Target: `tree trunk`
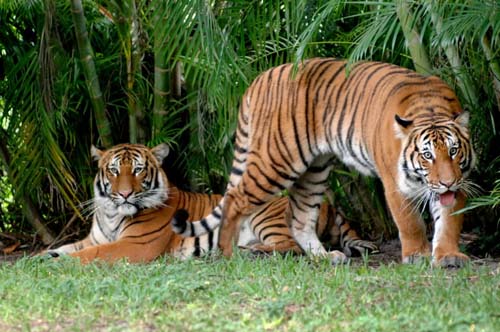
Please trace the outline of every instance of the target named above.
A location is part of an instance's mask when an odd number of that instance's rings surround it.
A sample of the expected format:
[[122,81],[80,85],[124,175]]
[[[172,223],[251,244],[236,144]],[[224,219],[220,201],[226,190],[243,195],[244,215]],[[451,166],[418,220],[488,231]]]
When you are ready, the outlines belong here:
[[86,27],[86,23],[81,0],[71,0],[71,8],[77,42],[83,70],[94,111],[98,130],[103,146],[107,148],[111,147],[113,145],[110,125],[107,117],[105,104],[102,95],[98,78],[95,67],[93,52],[88,35]]
[[[40,237],[44,245],[48,245],[54,241],[54,237],[50,230],[44,226],[44,221],[35,205],[32,200],[28,195],[25,194],[21,197],[23,209],[23,212],[29,223],[32,225],[36,232]],[[7,174],[11,177],[10,168],[10,155],[6,144],[7,140],[7,136],[3,129],[0,127],[2,139],[0,141],[0,156],[7,170]]]
[[426,49],[422,42],[422,38],[416,27],[416,20],[408,4],[407,0],[396,0],[396,11],[412,58],[416,71],[420,73],[428,75],[432,74],[432,67]]

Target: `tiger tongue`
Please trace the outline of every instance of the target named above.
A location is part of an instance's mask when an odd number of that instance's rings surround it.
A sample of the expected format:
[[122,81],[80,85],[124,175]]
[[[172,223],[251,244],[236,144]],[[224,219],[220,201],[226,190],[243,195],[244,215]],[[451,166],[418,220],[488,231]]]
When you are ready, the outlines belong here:
[[451,191],[448,191],[439,195],[439,199],[442,206],[449,206],[453,204],[455,199],[455,192]]

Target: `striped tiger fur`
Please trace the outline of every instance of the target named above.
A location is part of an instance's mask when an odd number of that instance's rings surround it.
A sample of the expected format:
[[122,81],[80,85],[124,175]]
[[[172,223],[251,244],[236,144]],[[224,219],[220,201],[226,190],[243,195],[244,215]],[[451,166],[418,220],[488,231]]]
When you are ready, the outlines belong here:
[[[278,193],[287,189],[290,195],[291,207],[290,217],[292,233],[301,247],[312,255],[327,256],[335,263],[344,259],[339,252],[326,252],[315,232],[315,225],[334,157],[364,174],[379,177],[384,187],[386,200],[397,227],[402,245],[402,262],[410,263],[423,256],[432,255],[434,265],[447,266],[462,266],[469,258],[458,250],[458,242],[464,216],[453,213],[464,207],[466,195],[474,190],[473,183],[467,179],[475,160],[468,132],[468,113],[463,111],[454,92],[438,77],[421,75],[408,69],[381,62],[361,62],[353,65],[348,74],[346,61],[326,58],[317,58],[303,62],[294,76],[293,64],[285,64],[268,70],[255,79],[242,98],[238,120],[232,169],[225,196],[212,213],[186,227],[182,212],[174,219],[174,230],[185,236],[200,235],[222,224],[220,246],[227,257],[232,253],[232,242],[238,235],[241,220],[257,211]],[[435,230],[431,250],[419,209],[428,204],[435,223]]]
[[[260,210],[242,222],[238,242],[239,248],[246,248],[256,252],[262,252],[266,253],[273,252],[293,252],[299,254],[303,253],[302,249],[294,239],[284,216],[289,212],[289,201],[287,197],[281,197],[272,200],[268,203]],[[338,248],[342,249],[345,255],[349,257],[361,255],[365,253],[373,253],[378,252],[378,248],[376,244],[370,241],[361,239],[344,215],[331,204],[323,202],[320,207],[318,219],[316,226],[316,233],[324,245],[330,249]],[[220,228],[216,228],[217,234]]]
[[[84,263],[99,259],[111,262],[124,258],[131,262],[148,262],[165,253],[181,258],[199,256],[216,248],[219,235],[219,229],[199,237],[185,238],[173,232],[170,223],[175,211],[181,209],[187,210],[192,218],[200,218],[209,213],[221,199],[221,195],[213,195],[184,192],[170,184],[161,166],[161,161],[167,156],[169,149],[167,145],[163,144],[151,149],[139,144],[121,144],[104,151],[92,147],[92,154],[99,162],[99,168],[94,181],[94,197],[91,201],[93,213],[93,220],[90,233],[82,240],[47,251],[53,257],[68,254],[78,258]],[[284,217],[288,204],[287,198],[277,198],[269,203],[264,211],[248,220],[248,229],[253,230],[240,236],[241,246],[258,251],[288,251],[301,252],[292,237]],[[324,202],[318,230],[319,234],[331,234],[329,244],[340,244],[346,253],[355,252],[373,251],[377,249],[376,245],[369,241],[361,240],[344,219],[332,206]]]
[[[149,262],[163,253],[174,251],[185,240],[173,233],[170,224],[171,217],[176,209],[183,208],[200,217],[209,212],[219,200],[221,196],[182,192],[170,184],[161,166],[161,161],[170,153],[167,145],[161,144],[151,149],[139,144],[121,144],[104,151],[92,147],[92,155],[98,162],[98,170],[94,182],[94,198],[90,201],[93,217],[90,233],[82,240],[53,249],[48,249],[48,254],[54,257],[67,254],[78,258],[84,263],[99,259],[111,262],[124,258],[131,262]],[[206,239],[212,238],[207,234]]]

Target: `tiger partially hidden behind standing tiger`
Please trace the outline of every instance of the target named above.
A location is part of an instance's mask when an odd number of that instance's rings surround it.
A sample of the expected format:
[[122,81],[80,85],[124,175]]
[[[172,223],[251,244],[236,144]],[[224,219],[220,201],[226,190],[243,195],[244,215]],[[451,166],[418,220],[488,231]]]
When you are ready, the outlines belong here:
[[[92,147],[92,154],[99,163],[99,168],[94,181],[94,197],[91,201],[93,220],[90,232],[83,240],[46,251],[53,257],[67,254],[80,259],[83,264],[98,259],[110,262],[126,258],[131,263],[151,261],[161,255],[168,254],[181,258],[198,256],[216,249],[219,235],[219,229],[199,237],[184,238],[172,231],[171,222],[174,212],[178,209],[185,209],[194,218],[200,218],[211,211],[217,204],[222,196],[185,192],[170,184],[161,166],[161,161],[167,156],[169,149],[167,145],[161,144],[151,149],[139,144],[121,144],[104,151]],[[275,198],[262,211],[250,217],[240,237],[240,246],[261,252],[279,251],[301,253],[301,249],[293,239],[285,220],[285,214],[288,208],[288,198]],[[352,254],[376,251],[377,247],[374,243],[362,240],[343,217],[332,205],[322,203],[317,232],[328,245],[339,245],[347,253]]]
[[[459,251],[458,243],[464,216],[453,213],[464,207],[467,192],[472,190],[472,183],[466,179],[474,165],[474,155],[468,132],[468,113],[463,111],[455,94],[443,81],[434,76],[424,76],[404,68],[381,62],[359,62],[346,72],[347,63],[341,60],[316,58],[300,64],[295,76],[292,64],[285,64],[268,70],[255,79],[244,95],[240,107],[231,175],[224,197],[212,213],[199,221],[186,226],[185,213],[179,213],[174,219],[174,229],[185,236],[198,236],[222,224],[220,246],[226,256],[232,255],[232,240],[237,237],[241,220],[254,213],[281,191],[288,189],[291,205],[290,220],[293,236],[302,248],[314,256],[328,256],[334,264],[344,258],[337,252],[327,252],[316,235],[315,228],[320,205],[332,165],[332,160],[336,157],[366,175],[376,176],[381,179],[390,211],[397,226],[402,247],[402,261],[409,264],[422,256],[432,256],[434,266],[462,266],[469,258]],[[435,224],[432,249],[426,237],[426,229],[418,208],[428,204]]]

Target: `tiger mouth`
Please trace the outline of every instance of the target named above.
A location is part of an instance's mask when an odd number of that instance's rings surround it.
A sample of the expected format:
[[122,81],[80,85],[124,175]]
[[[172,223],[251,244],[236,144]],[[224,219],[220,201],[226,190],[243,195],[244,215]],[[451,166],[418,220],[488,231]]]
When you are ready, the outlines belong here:
[[132,203],[128,202],[123,202],[125,203],[120,204],[117,206],[118,212],[124,215],[134,215],[139,209],[140,208],[136,205]]
[[123,208],[134,208],[138,209],[139,207],[138,205],[131,202],[126,201],[118,204],[117,203],[117,207],[120,208],[120,207]]
[[447,207],[451,206],[454,204],[456,196],[456,191],[451,191],[449,190],[443,193],[439,194],[438,193],[440,203],[442,206]]

